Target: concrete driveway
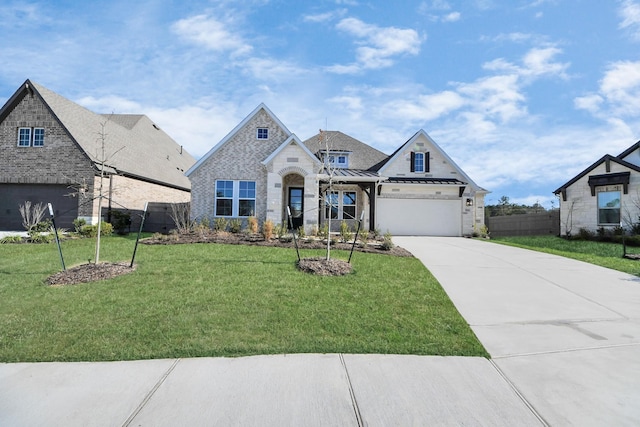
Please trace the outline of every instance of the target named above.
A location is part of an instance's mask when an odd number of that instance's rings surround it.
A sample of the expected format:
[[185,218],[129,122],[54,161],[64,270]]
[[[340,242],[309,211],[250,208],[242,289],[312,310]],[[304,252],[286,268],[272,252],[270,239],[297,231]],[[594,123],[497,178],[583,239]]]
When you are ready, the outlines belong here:
[[395,243],[411,251],[436,277],[492,357],[492,361],[537,413],[550,425],[603,426],[640,426],[640,278],[626,274],[557,256],[505,246],[485,241],[457,238],[394,237]]

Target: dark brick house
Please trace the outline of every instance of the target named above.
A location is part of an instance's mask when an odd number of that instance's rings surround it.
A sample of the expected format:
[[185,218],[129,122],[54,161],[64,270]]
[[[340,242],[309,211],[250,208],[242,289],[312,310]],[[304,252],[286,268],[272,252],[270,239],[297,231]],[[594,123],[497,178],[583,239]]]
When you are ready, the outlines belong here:
[[103,217],[108,208],[142,209],[146,202],[185,202],[190,200],[190,183],[183,173],[195,163],[195,159],[148,118],[143,115],[96,114],[34,82],[27,79],[0,110],[0,230],[22,230],[19,206],[26,201],[34,203],[53,203],[59,226],[71,229],[73,220],[79,217],[86,219],[88,223],[95,223],[99,217],[97,191],[101,181],[100,176],[103,169]]

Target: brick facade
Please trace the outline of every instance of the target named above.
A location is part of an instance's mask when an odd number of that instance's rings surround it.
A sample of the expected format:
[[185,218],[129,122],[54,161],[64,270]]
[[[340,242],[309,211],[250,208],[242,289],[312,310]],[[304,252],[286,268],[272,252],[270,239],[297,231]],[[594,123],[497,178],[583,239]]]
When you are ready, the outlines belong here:
[[[56,197],[72,198],[71,194],[78,193],[74,196],[77,201],[77,216],[86,219],[93,224],[97,219],[97,186],[99,181],[93,163],[48,106],[27,82],[3,107],[0,128],[0,197],[11,198],[11,200],[2,200],[9,209],[17,209],[19,203],[23,202],[24,196],[15,194],[16,184],[25,185],[23,194],[30,194],[29,186],[38,186],[40,195],[47,194],[46,198],[53,197],[54,192],[47,193],[42,190],[42,185],[49,185],[56,188]],[[114,176],[112,181],[114,185],[114,201],[133,209],[142,209],[144,201],[163,202],[182,202],[190,200],[190,192],[159,184],[121,176]],[[44,128],[44,146],[18,147],[18,138],[19,128]],[[105,194],[108,194],[109,178],[105,178]],[[68,188],[68,194],[61,195],[60,189]],[[81,195],[78,191],[79,187],[84,188]],[[101,129],[95,129],[97,136]],[[109,205],[106,200],[102,206]],[[11,225],[15,224],[15,220],[11,220]],[[0,224],[0,229],[7,225]]]

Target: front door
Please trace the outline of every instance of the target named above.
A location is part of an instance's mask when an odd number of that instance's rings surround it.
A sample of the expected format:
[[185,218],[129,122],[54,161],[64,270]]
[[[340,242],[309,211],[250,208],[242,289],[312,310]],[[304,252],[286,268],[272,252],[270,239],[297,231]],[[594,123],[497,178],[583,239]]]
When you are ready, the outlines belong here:
[[297,229],[303,225],[304,201],[304,189],[300,187],[290,187],[288,194],[288,205],[290,209],[293,227],[293,229]]

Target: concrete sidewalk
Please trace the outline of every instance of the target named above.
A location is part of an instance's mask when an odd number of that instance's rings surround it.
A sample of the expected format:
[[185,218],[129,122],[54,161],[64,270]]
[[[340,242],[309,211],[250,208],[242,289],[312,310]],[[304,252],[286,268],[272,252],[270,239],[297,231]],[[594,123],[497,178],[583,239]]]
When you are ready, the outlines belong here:
[[608,426],[640,425],[640,279],[580,262],[486,242],[460,238],[395,238],[395,243],[412,251],[435,275],[494,359],[476,358],[380,355],[313,354],[92,363],[66,363],[0,364],[0,426],[153,426],[198,425],[321,426],[458,425],[491,426],[589,425]]
[[491,355],[494,363],[546,422],[555,426],[635,426],[640,425],[640,278],[578,261],[483,241],[459,238],[432,238],[398,237],[393,240],[417,256],[435,276]]
[[483,358],[375,355],[299,354],[234,358],[209,358],[93,363],[66,363],[0,364],[0,425],[5,426],[358,426],[462,425],[485,426],[538,426],[542,424],[490,361]]

